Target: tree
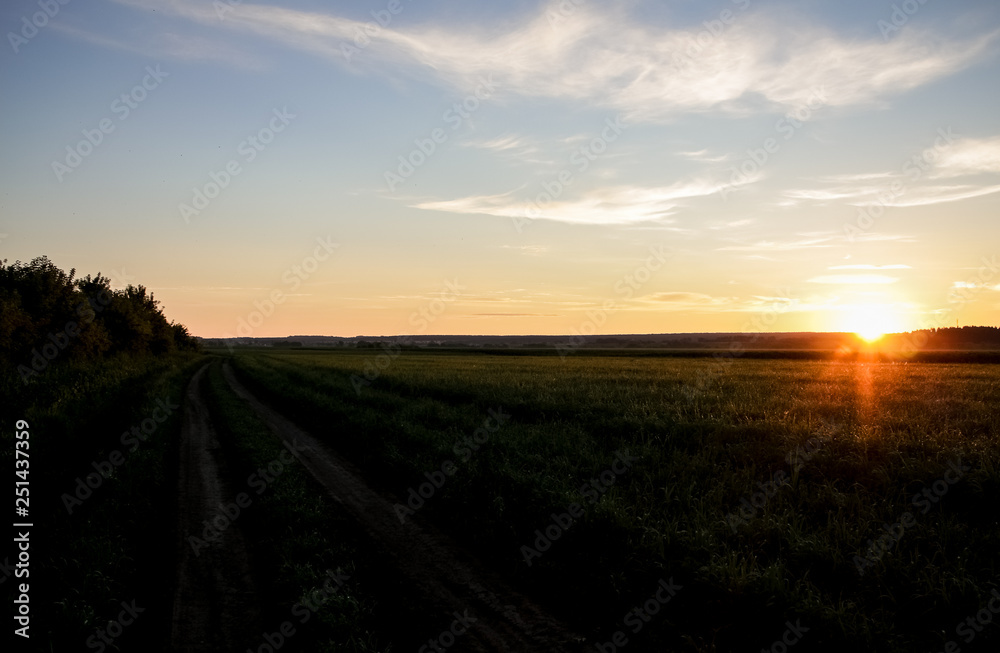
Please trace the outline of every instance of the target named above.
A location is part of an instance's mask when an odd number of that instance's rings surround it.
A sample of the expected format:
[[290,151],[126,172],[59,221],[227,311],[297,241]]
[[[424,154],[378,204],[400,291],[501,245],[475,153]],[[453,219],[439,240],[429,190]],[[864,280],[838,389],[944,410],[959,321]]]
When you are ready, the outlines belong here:
[[167,320],[154,297],[144,286],[129,286],[122,290],[112,290],[109,279],[99,274],[74,280],[75,270],[65,273],[44,256],[35,258],[29,263],[0,261],[0,361],[7,365],[23,365],[40,351],[54,352],[47,360],[87,360],[120,353],[135,355],[162,354],[178,350],[196,350],[200,347],[184,326]]

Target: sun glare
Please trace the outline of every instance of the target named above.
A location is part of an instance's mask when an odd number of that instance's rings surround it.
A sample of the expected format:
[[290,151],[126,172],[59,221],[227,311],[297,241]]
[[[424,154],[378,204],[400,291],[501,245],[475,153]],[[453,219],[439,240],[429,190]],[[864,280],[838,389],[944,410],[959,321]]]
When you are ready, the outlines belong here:
[[845,317],[844,330],[853,332],[867,342],[871,343],[876,341],[888,333],[898,332],[902,330],[899,318],[890,306],[878,304],[854,306]]
[[885,331],[874,327],[866,328],[856,331],[857,335],[867,342],[871,343],[879,339],[885,335]]

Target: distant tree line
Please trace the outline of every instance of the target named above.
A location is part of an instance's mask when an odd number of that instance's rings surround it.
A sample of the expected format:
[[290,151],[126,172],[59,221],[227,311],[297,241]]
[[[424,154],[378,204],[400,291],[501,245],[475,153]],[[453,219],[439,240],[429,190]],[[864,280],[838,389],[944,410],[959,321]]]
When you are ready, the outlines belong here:
[[145,287],[129,285],[120,291],[110,288],[110,279],[99,274],[75,279],[75,268],[66,273],[43,256],[26,263],[18,261],[11,265],[5,260],[0,261],[0,361],[8,371],[13,365],[25,382],[45,371],[49,365],[70,361],[95,360],[118,354],[157,355],[180,350],[198,350],[199,344],[183,325],[167,321],[154,297]]
[[920,330],[908,333],[890,335],[886,338],[888,342],[900,345],[914,341],[918,336],[923,343],[922,349],[983,349],[1000,350],[1000,328],[989,326],[963,326]]

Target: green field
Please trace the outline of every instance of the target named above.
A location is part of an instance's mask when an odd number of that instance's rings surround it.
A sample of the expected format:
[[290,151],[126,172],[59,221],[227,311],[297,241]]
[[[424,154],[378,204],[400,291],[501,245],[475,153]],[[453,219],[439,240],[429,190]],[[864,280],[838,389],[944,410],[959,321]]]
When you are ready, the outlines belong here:
[[[14,374],[4,378],[5,422],[13,426],[16,419],[29,423],[30,440],[32,521],[35,526],[28,577],[4,578],[11,600],[18,585],[27,582],[32,600],[31,651],[86,650],[86,641],[120,612],[122,601],[135,601],[147,612],[128,630],[126,642],[156,642],[162,639],[163,614],[169,614],[173,548],[171,535],[176,461],[174,456],[185,384],[205,356],[186,353],[143,358],[119,356],[96,363],[76,363],[54,368],[29,386]],[[121,438],[150,415],[160,402],[178,407],[143,440],[128,437],[124,446]],[[12,428],[4,432],[8,467],[14,469]],[[111,467],[112,454],[121,464]]]
[[[279,441],[222,379],[224,362],[252,392],[358,465],[370,485],[393,496],[402,518],[430,521],[517,589],[586,638],[586,651],[780,651],[789,625],[797,629],[798,651],[943,651],[951,641],[963,651],[997,651],[1000,595],[1000,365],[665,356],[647,352],[580,352],[564,357],[544,352],[372,350],[246,350],[194,353],[60,368],[29,387],[8,383],[9,396],[31,425],[39,539],[33,560],[37,632],[33,650],[78,650],[131,599],[147,611],[115,644],[123,650],[166,650],[178,535],[173,528],[181,410],[175,410],[81,505],[65,506],[78,480],[122,446],[119,435],[148,416],[161,399],[179,405],[194,371],[210,361],[204,392],[236,490],[283,451]],[[305,469],[293,464],[259,496],[238,523],[248,538],[263,601],[258,633],[271,632],[330,569],[349,574],[348,583],[282,651],[414,651],[436,631],[434,611]],[[654,613],[634,613],[654,596],[662,582],[680,589]],[[619,631],[629,643],[609,649]]]
[[[614,355],[500,355],[488,352],[367,351],[238,352],[232,360],[239,377],[359,465],[373,481],[403,501],[449,460],[458,470],[414,511],[438,525],[594,643],[610,642],[616,630],[629,634],[629,650],[769,650],[792,623],[806,628],[801,650],[938,651],[953,639],[965,650],[995,650],[1000,639],[994,626],[956,627],[985,608],[1000,583],[1000,464],[1000,367],[995,365],[776,360],[730,360]],[[635,632],[636,616],[626,616],[670,577],[683,589]],[[555,518],[577,503],[583,513],[563,530]],[[623,451],[636,460],[626,469],[614,460]],[[536,541],[548,529],[553,539]]]

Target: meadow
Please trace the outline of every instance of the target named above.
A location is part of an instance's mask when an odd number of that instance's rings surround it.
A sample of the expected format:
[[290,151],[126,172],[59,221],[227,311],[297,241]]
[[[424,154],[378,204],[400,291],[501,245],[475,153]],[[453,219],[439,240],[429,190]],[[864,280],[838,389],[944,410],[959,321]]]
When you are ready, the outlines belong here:
[[[587,639],[580,651],[783,651],[869,650],[888,651],[996,651],[1000,585],[1000,368],[997,364],[894,362],[838,357],[715,358],[647,351],[579,351],[564,357],[546,351],[379,349],[215,350],[60,366],[30,385],[7,379],[8,409],[31,422],[35,518],[40,534],[33,562],[37,650],[85,648],[129,600],[144,608],[141,618],[113,643],[122,650],[166,650],[177,549],[175,490],[184,393],[194,372],[210,362],[203,389],[235,489],[253,490],[248,480],[282,453],[281,443],[224,381],[224,364],[256,395],[352,461],[372,486],[392,497],[400,521],[424,520],[444,531],[497,575]],[[249,540],[262,601],[259,633],[273,632],[331,569],[348,576],[348,581],[281,650],[361,652],[415,650],[433,633],[437,613],[308,471],[293,463],[268,483],[237,523]],[[173,407],[147,438],[134,445],[125,435],[165,405]],[[103,469],[101,485],[88,493],[77,481]],[[117,450],[125,460],[108,471]]]
[[[579,352],[562,358],[549,352],[299,351],[239,352],[231,359],[238,376],[263,397],[360,466],[374,483],[397,497],[403,520],[414,513],[433,522],[602,650],[617,650],[625,640],[629,650],[780,650],[794,639],[803,650],[937,651],[956,641],[965,650],[996,650],[997,630],[983,622],[1000,579],[1000,464],[1000,369],[997,365],[846,360],[729,360]],[[662,580],[680,587],[669,602],[643,613]]]
[[[3,580],[11,601],[21,583],[29,584],[31,603],[30,651],[87,650],[89,642],[104,646],[94,635],[122,610],[121,601],[134,602],[145,611],[115,644],[128,648],[132,642],[156,642],[162,639],[164,618],[170,611],[169,588],[173,581],[173,500],[176,483],[175,445],[181,422],[184,386],[204,357],[193,352],[142,358],[120,355],[98,362],[76,362],[52,368],[29,386],[13,373],[2,377],[5,423],[20,419],[29,423],[30,447],[31,520],[34,525],[29,575],[13,578],[12,557],[5,559]],[[4,432],[8,464],[13,467],[13,431]],[[140,430],[144,419],[154,426],[146,434]],[[134,437],[132,427],[139,427],[142,438]],[[150,419],[155,411],[162,421]]]

